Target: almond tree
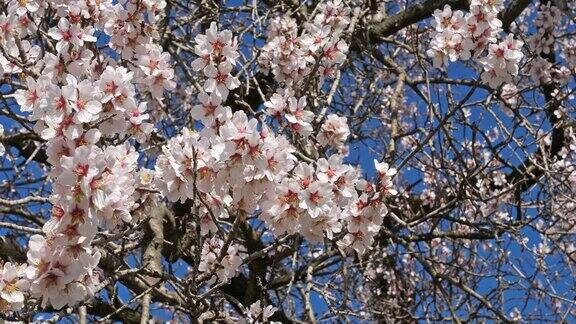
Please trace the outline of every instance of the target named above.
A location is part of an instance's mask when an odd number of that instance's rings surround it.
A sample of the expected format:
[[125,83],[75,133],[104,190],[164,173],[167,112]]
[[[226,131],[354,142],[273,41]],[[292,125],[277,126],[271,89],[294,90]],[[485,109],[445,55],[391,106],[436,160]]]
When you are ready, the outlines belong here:
[[2,179],[0,190],[0,319],[13,321],[136,322],[263,322],[568,321],[576,320],[574,266],[576,162],[573,81],[576,71],[575,6],[565,1],[487,0],[362,1],[358,0],[207,1],[149,0],[0,0],[0,99],[0,144]]

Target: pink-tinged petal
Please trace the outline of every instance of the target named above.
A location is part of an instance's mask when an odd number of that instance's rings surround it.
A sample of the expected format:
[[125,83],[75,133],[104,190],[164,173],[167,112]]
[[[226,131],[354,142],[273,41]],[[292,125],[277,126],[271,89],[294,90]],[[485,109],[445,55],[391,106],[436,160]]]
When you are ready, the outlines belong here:
[[45,140],[48,140],[54,138],[56,135],[56,131],[55,129],[51,127],[48,127],[41,131],[41,138]]
[[92,122],[92,114],[89,112],[85,110],[80,110],[82,111],[78,111],[75,117],[81,123],[89,123],[91,120]]
[[229,90],[232,90],[238,88],[240,85],[240,83],[238,79],[234,77],[229,76],[226,80],[226,85]]
[[66,77],[66,81],[68,85],[70,85],[77,88],[78,82],[76,78],[76,77],[71,74],[68,74]]
[[218,74],[218,69],[212,65],[207,65],[204,69],[203,71],[206,77],[214,79]]
[[18,16],[22,16],[26,14],[27,12],[27,8],[25,7],[19,7],[16,9],[16,13]]
[[222,103],[222,98],[214,94],[211,94],[210,98],[210,102],[215,106],[220,106]]
[[64,185],[71,186],[75,186],[77,183],[77,178],[75,174],[70,170],[64,170],[59,176],[58,178],[58,182]]
[[199,71],[203,69],[206,65],[206,61],[202,58],[201,57],[196,59],[192,62],[192,69],[195,71]]
[[225,84],[218,84],[216,93],[219,93],[221,98],[224,99],[228,97],[229,91]]
[[220,63],[218,67],[218,71],[219,70],[221,74],[230,74],[230,71],[231,73],[233,67],[231,63],[227,61],[223,61],[225,62]]
[[73,101],[75,101],[77,98],[77,90],[75,86],[71,85],[67,85],[62,87],[62,96],[67,99]]
[[229,46],[225,46],[223,49],[223,55],[230,60],[231,60],[235,61],[238,56],[238,54],[234,48]]
[[68,43],[61,40],[56,44],[56,49],[58,53],[62,53],[64,50],[68,48]]
[[52,38],[56,40],[58,40],[62,39],[62,36],[60,32],[57,28],[54,27],[49,30],[48,35]]
[[101,190],[97,190],[92,193],[92,203],[93,201],[95,207],[99,210],[103,209],[106,205],[106,197],[103,191]]
[[90,101],[86,104],[85,108],[87,111],[94,115],[98,114],[101,111],[102,107],[101,103],[97,101]]
[[290,114],[286,114],[284,117],[291,123],[295,124],[299,122],[297,118],[294,115]]
[[83,41],[89,42],[93,42],[97,41],[97,38],[96,37],[92,35],[84,34],[83,38],[82,36]]
[[217,26],[215,22],[211,22],[210,28],[206,31],[206,37],[208,41],[208,42],[212,42],[216,40],[218,37],[218,31]]
[[93,128],[86,132],[85,136],[84,137],[85,140],[90,143],[95,143],[99,141],[101,136],[101,132],[97,129],[95,129]]
[[70,26],[69,21],[65,18],[61,18],[58,23],[58,28],[61,30],[68,30]]
[[204,90],[207,92],[214,92],[216,89],[216,80],[214,79],[207,79],[204,86]]
[[31,111],[32,109],[33,108],[25,104],[27,103],[28,92],[27,90],[19,89],[13,94],[14,98],[21,107],[22,112]]

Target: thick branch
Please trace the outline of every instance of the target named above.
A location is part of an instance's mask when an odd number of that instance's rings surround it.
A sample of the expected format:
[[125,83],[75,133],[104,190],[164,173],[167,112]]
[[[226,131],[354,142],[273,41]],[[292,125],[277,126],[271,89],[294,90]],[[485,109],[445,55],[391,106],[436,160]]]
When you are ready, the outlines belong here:
[[[445,5],[449,5],[454,10],[469,10],[469,0],[429,0],[416,5],[389,17],[369,29],[368,34],[368,40],[372,43],[379,43],[381,38],[390,36],[403,29],[411,25],[431,17],[436,9],[442,9]],[[502,12],[499,17],[502,21],[504,30],[508,31],[510,25],[532,1],[530,0],[514,0],[507,9]]]

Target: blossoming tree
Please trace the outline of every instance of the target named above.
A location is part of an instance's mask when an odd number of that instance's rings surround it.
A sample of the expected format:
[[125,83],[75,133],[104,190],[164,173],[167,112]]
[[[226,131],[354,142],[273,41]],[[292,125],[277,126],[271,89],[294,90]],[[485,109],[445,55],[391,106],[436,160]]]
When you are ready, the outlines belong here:
[[576,141],[574,96],[576,67],[575,4],[564,1],[498,0],[308,0],[215,1],[199,0],[0,0],[0,127],[1,178],[0,189],[0,318],[14,321],[141,322],[240,322],[455,321],[575,321]]

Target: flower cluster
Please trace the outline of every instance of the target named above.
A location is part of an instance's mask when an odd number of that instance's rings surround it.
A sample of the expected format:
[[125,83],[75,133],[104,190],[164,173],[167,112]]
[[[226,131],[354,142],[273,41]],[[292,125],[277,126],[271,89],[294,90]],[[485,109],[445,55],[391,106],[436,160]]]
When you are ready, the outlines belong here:
[[359,180],[355,185],[360,195],[347,206],[347,215],[346,220],[348,233],[342,239],[337,242],[340,247],[348,250],[353,249],[360,254],[369,249],[380,230],[385,217],[389,213],[387,208],[383,201],[386,197],[396,195],[397,191],[393,188],[392,177],[396,174],[396,170],[389,167],[387,163],[374,160],[375,167],[377,172],[377,183],[375,185],[364,180]]
[[350,22],[349,14],[351,10],[340,0],[335,0],[320,4],[312,23],[305,25],[307,26],[300,36],[294,19],[287,16],[277,17],[271,21],[268,27],[267,41],[258,60],[260,67],[263,72],[271,71],[277,81],[293,87],[301,83],[310,73],[315,72],[319,79],[318,85],[322,86],[324,78],[332,78],[335,72],[344,61],[348,50],[348,45],[341,39],[344,29]]
[[[77,1],[65,3],[58,1],[32,1],[12,1],[7,14],[0,17],[3,33],[0,41],[7,51],[0,56],[3,73],[28,75],[13,96],[22,111],[35,123],[34,129],[46,142],[47,161],[52,165],[49,175],[52,182],[52,218],[43,225],[43,235],[34,235],[29,239],[28,264],[25,272],[31,296],[40,300],[43,307],[50,305],[56,309],[78,302],[93,294],[99,280],[96,269],[102,254],[91,245],[99,229],[115,231],[125,222],[130,222],[140,194],[135,189],[140,179],[137,170],[138,154],[133,146],[135,140],[144,143],[153,129],[146,111],[146,103],[136,99],[148,96],[160,102],[164,91],[174,89],[173,70],[169,65],[169,56],[151,41],[158,36],[154,28],[148,28],[165,2],[145,1],[140,5],[130,2],[103,1],[96,3]],[[56,53],[40,53],[38,46],[18,39],[33,33],[31,20],[37,20],[46,8],[56,9],[56,25],[50,28],[47,35]],[[118,52],[129,68],[116,63],[113,58],[97,52],[95,44],[100,31],[110,36],[108,46]],[[6,275],[6,287],[14,289],[13,277]],[[21,301],[19,295],[7,301],[15,305]]]
[[[233,63],[238,56],[230,31],[218,32],[214,22],[205,35],[197,36],[196,52],[202,55],[194,63],[197,69],[203,69],[207,79],[205,84],[207,93],[201,92],[198,97],[200,104],[193,108],[192,116],[203,123],[204,127],[199,134],[185,129],[182,134],[171,139],[156,163],[157,185],[170,201],[195,199],[195,186],[208,201],[217,202],[214,206],[233,206],[247,212],[254,212],[261,196],[271,182],[283,177],[292,167],[295,157],[291,154],[293,150],[285,138],[276,136],[266,128],[259,128],[257,119],[249,119],[243,111],[232,113],[230,108],[222,105],[227,99],[230,84],[236,84],[237,80],[228,74]],[[215,68],[216,63],[220,66],[226,66],[226,74],[213,78],[213,73],[205,73]],[[203,231],[208,232],[215,225],[205,216]]]
[[221,101],[225,101],[230,91],[238,87],[239,83],[238,79],[232,76],[231,72],[239,55],[237,51],[237,47],[236,40],[232,40],[232,33],[228,31],[219,32],[215,22],[212,22],[205,35],[201,34],[197,35],[195,39],[196,43],[195,48],[195,53],[199,56],[191,65],[196,72],[202,70],[207,79],[204,85],[204,90],[209,93],[215,94],[219,97]]
[[268,319],[279,309],[270,305],[266,306],[267,307],[262,308],[261,301],[259,300],[252,304],[247,311],[246,318],[239,321],[240,324],[249,323],[259,324],[262,323],[268,323]]
[[49,31],[49,36],[57,41],[56,48],[57,52],[63,52],[68,51],[69,47],[77,50],[84,47],[84,42],[95,42],[97,38],[93,36],[94,32],[94,28],[91,26],[82,27],[79,23],[71,23],[68,19],[63,17],[59,21],[57,27],[52,27]]
[[[171,201],[201,200],[200,213],[201,234],[217,233],[219,222],[241,216],[230,211],[251,214],[261,210],[260,217],[276,236],[299,233],[313,243],[323,242],[324,238],[332,239],[346,227],[347,235],[338,243],[344,248],[362,253],[369,247],[387,212],[382,199],[388,195],[395,194],[391,181],[394,171],[382,170],[377,187],[359,178],[359,173],[356,168],[343,163],[344,157],[338,154],[319,159],[313,163],[296,163],[293,147],[283,135],[275,135],[256,119],[248,118],[243,111],[232,113],[230,108],[222,105],[226,100],[230,89],[224,80],[221,89],[213,87],[212,74],[206,72],[216,62],[225,63],[238,57],[229,31],[218,32],[213,23],[205,35],[198,35],[196,51],[200,57],[194,63],[196,71],[204,70],[207,81],[206,93],[200,93],[198,99],[200,103],[193,108],[191,115],[205,126],[198,133],[185,129],[164,146],[156,164],[156,188]],[[305,109],[306,98],[296,98],[290,90],[279,90],[265,103],[267,113],[297,133],[306,135],[312,132],[311,121],[313,114]],[[322,128],[320,135],[322,145],[328,145],[342,150],[349,131],[345,118],[329,115]],[[206,261],[202,269],[220,269],[222,278],[229,279],[238,265],[237,248],[222,254],[230,257],[224,265],[210,246],[221,244],[213,240],[202,248]],[[280,33],[293,28],[289,24],[277,26],[272,33]],[[339,26],[340,18],[332,18],[327,23]],[[225,80],[231,77],[227,68],[226,73],[216,79]],[[220,261],[221,267],[209,263]]]
[[314,115],[311,111],[305,109],[307,102],[307,97],[296,98],[291,90],[279,90],[277,93],[273,94],[271,98],[263,104],[267,108],[265,113],[272,117],[279,122],[282,127],[286,126],[295,133],[304,137],[306,137],[312,133],[313,129],[311,122],[312,122]]
[[[554,82],[560,85],[566,84],[571,79],[571,70],[564,66],[556,66],[545,56],[552,55],[557,37],[557,27],[561,26],[562,18],[562,14],[560,10],[550,3],[545,4],[541,4],[538,9],[538,14],[535,20],[535,24],[537,28],[536,33],[531,36],[528,43],[532,52],[536,55],[527,65],[527,69],[533,81],[538,85]],[[570,43],[573,40],[568,40],[566,47],[567,52],[563,54],[571,67],[571,57],[570,53],[571,49]]]
[[262,213],[261,217],[275,234],[279,236],[285,233],[292,234],[299,233],[312,242],[322,242],[324,236],[330,239],[334,237],[333,233],[340,233],[342,228],[342,220],[346,218],[345,207],[357,196],[354,186],[357,180],[358,174],[356,169],[348,165],[342,163],[342,155],[333,155],[328,159],[319,159],[316,166],[306,163],[300,163],[294,168],[293,175],[282,180],[274,189],[269,191],[261,204]]
[[528,44],[531,50],[537,55],[544,54],[548,54],[552,51],[556,37],[555,30],[557,26],[561,23],[562,17],[560,10],[549,2],[546,4],[541,4],[538,13],[534,23],[537,28],[536,34],[532,35],[529,40]]
[[480,57],[488,47],[488,54],[479,60],[483,67],[482,80],[494,89],[503,83],[512,82],[512,77],[518,73],[518,65],[523,56],[521,49],[523,42],[514,39],[510,34],[504,41],[497,43],[498,34],[502,31],[502,23],[497,17],[499,12],[503,7],[501,0],[475,0],[470,2],[470,11],[465,14],[461,11],[453,11],[449,5],[445,6],[443,10],[435,10],[433,23],[434,33],[427,55],[433,59],[433,65],[438,68],[447,65],[449,61],[468,60],[473,56]]
[[551,73],[553,69],[552,67],[552,63],[545,58],[540,56],[535,56],[530,62],[527,66],[530,75],[532,79],[537,85],[549,83],[552,79]]
[[511,84],[506,84],[502,87],[501,96],[502,99],[511,109],[505,108],[504,111],[507,116],[512,117],[513,115],[513,111],[512,109],[517,108],[519,94],[518,93],[518,89],[515,85]]
[[[127,65],[133,74],[134,82],[142,95],[149,94],[153,100],[162,100],[163,90],[175,90],[174,72],[169,63],[169,53],[163,52],[161,46],[153,42],[160,36],[155,25],[159,15],[166,6],[166,2],[162,0],[147,0],[140,2],[129,1],[113,4],[107,2],[100,5],[100,8],[106,8],[102,12],[96,25],[108,35],[110,35],[109,46],[120,54],[121,58],[132,63]],[[137,123],[135,132],[139,131],[140,127]]]
[[[145,103],[137,104],[134,98],[136,94],[133,77],[133,73],[122,67],[115,67],[107,66],[101,74],[93,70],[87,70],[78,75],[68,74],[62,75],[63,79],[61,84],[53,84],[54,74],[58,69],[50,70],[36,80],[31,77],[27,77],[27,89],[17,90],[14,96],[23,112],[31,112],[31,120],[36,120],[35,130],[46,140],[56,141],[60,138],[65,138],[71,141],[83,141],[84,128],[92,125],[99,124],[98,132],[109,135],[135,136],[140,142],[144,142],[153,129],[153,125],[147,122],[148,116],[145,112]],[[57,161],[49,161],[54,165],[58,165]]]
[[228,245],[225,252],[222,251],[224,247],[224,242],[216,237],[213,238],[204,242],[201,253],[201,258],[198,270],[203,273],[210,274],[214,273],[217,276],[210,279],[215,282],[216,278],[221,282],[227,282],[230,278],[234,277],[236,272],[240,267],[242,263],[244,253],[241,250],[241,246],[237,244],[232,244]]
[[[454,13],[449,5],[445,5],[443,10],[437,9],[434,13],[434,19],[431,24],[435,29],[435,35],[431,42],[427,55],[433,58],[433,66],[439,68],[448,64],[449,61],[456,61],[460,59],[467,60],[471,57],[471,52],[475,47],[471,37],[465,37],[469,34],[467,22],[462,11],[455,11]],[[485,20],[485,24],[481,26],[490,31],[488,34],[491,34],[491,27],[495,24],[490,24],[491,21]],[[478,35],[484,35],[484,31]]]
[[572,69],[576,68],[576,40],[572,38],[563,41],[562,48],[563,48],[563,52],[561,53],[567,64],[570,69]]
[[[42,233],[29,238],[26,264],[18,267],[5,263],[0,284],[0,306],[4,311],[22,308],[25,293],[40,301],[42,307],[60,308],[78,303],[95,294],[99,284],[98,264],[103,255],[94,244],[99,231],[116,232],[132,219],[148,195],[137,188],[145,187],[173,202],[192,200],[199,207],[200,231],[203,240],[199,271],[225,282],[237,274],[245,257],[245,249],[240,242],[230,242],[211,235],[220,232],[222,223],[244,221],[244,215],[258,215],[275,235],[300,234],[314,244],[333,239],[344,249],[362,253],[369,247],[387,213],[384,197],[395,193],[391,181],[394,171],[382,171],[376,186],[359,179],[359,169],[344,163],[345,143],[350,133],[345,117],[329,114],[317,132],[319,145],[329,148],[324,158],[298,163],[292,137],[282,131],[277,134],[259,120],[225,106],[230,93],[240,85],[233,72],[239,58],[237,41],[229,30],[220,31],[213,22],[205,35],[197,35],[194,51],[199,56],[192,64],[192,69],[206,77],[202,89],[190,114],[198,123],[199,131],[185,129],[164,144],[152,170],[138,168],[137,146],[146,144],[154,128],[149,111],[162,104],[164,92],[177,88],[169,57],[155,41],[159,36],[155,24],[166,5],[165,1],[71,1],[11,1],[7,14],[0,15],[1,72],[20,80],[13,97],[45,143],[52,190],[50,200],[52,215],[42,228]],[[268,68],[285,88],[274,93],[265,104],[268,115],[277,119],[282,128],[304,137],[312,135],[314,113],[307,108],[307,98],[290,90],[307,79],[319,89],[344,62],[348,48],[342,37],[350,21],[348,7],[339,0],[319,4],[314,18],[299,36],[294,21],[287,17],[275,19],[269,26],[269,41],[258,61],[263,70]],[[45,10],[53,10],[56,16],[44,37],[51,50],[43,52],[34,40],[36,22]],[[252,305],[250,318],[265,321],[275,310]],[[104,45],[115,54],[100,50]]]
[[9,262],[5,262],[0,269],[0,311],[6,314],[7,312],[21,309],[24,304],[24,293],[28,290],[29,282],[24,278],[25,276],[26,265],[14,265]]
[[84,144],[71,149],[64,138],[58,138],[51,141],[50,159],[59,159],[59,167],[52,170],[52,176],[55,180],[52,198],[52,217],[43,227],[46,237],[38,235],[33,236],[30,241],[28,255],[29,266],[27,272],[31,295],[42,299],[43,306],[49,304],[57,309],[84,299],[86,295],[91,295],[98,279],[94,271],[101,254],[90,247],[99,227],[114,230],[120,223],[131,221],[131,211],[135,204],[134,198],[137,154],[130,145],[110,146],[102,150],[96,144],[99,135],[89,134],[84,138]]
[[340,152],[345,153],[346,148],[345,143],[347,139],[350,134],[350,131],[347,122],[346,117],[340,117],[334,114],[330,114],[326,119],[322,125],[321,130],[318,135],[317,138],[319,142],[322,146],[327,146],[338,149]]
[[572,73],[570,69],[565,66],[555,66],[549,61],[546,58],[539,56],[534,57],[527,66],[529,74],[536,85],[551,83],[552,82],[558,85],[565,85],[569,82],[572,77]]
[[141,46],[152,43],[154,39],[159,38],[158,31],[154,24],[157,19],[157,15],[162,12],[166,5],[165,1],[146,0],[141,2],[128,1],[117,3],[112,6],[112,2],[103,2],[98,8],[102,8],[96,25],[103,30],[106,34],[111,36],[109,46],[121,55],[122,59],[128,60],[133,58],[135,54],[139,52]]
[[[99,281],[94,270],[100,260],[100,252],[95,252],[89,247],[90,239],[86,240],[83,235],[95,236],[94,225],[89,222],[94,220],[87,218],[91,215],[86,215],[85,223],[69,223],[62,233],[55,233],[46,238],[40,235],[35,235],[30,238],[28,254],[28,267],[26,271],[27,278],[30,282],[30,295],[41,300],[42,308],[49,304],[56,309],[60,309],[67,304],[71,305],[80,301],[94,293],[94,289]],[[54,213],[64,219],[65,212],[60,207],[55,207]],[[75,210],[78,215],[83,211]],[[70,237],[73,241],[69,242]]]
[[135,83],[140,87],[139,89],[141,93],[150,93],[153,98],[158,99],[162,98],[165,90],[167,91],[175,89],[176,85],[174,79],[174,71],[169,64],[169,54],[162,51],[162,48],[156,44],[146,44],[136,48],[135,60],[137,60],[139,68],[134,71]]
[[523,42],[515,39],[510,33],[505,40],[497,44],[489,44],[488,56],[480,60],[484,66],[484,71],[481,76],[483,82],[489,85],[490,87],[495,88],[504,83],[513,83],[513,76],[518,75],[518,66],[523,56],[521,49]]

